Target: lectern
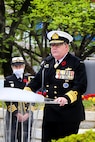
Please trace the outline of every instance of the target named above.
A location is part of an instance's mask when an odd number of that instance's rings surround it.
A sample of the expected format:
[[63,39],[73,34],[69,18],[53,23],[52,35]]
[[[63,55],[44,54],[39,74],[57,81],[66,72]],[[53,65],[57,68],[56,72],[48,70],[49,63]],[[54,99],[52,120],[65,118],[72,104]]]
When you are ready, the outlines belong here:
[[[42,105],[40,104],[44,105],[46,103],[56,104],[55,103],[53,100],[54,99],[48,99],[44,98],[44,96],[38,94],[31,91],[28,91],[16,88],[4,87],[6,88],[0,88],[0,101],[1,101],[3,105],[4,103],[5,102],[12,102],[10,103],[15,102],[26,102],[30,104],[30,106],[33,104]],[[2,104],[2,109],[4,117],[3,121],[4,123],[3,123],[5,127],[5,114],[6,108],[4,104],[3,106]],[[11,141],[11,117],[10,118],[10,122],[9,137],[9,141]],[[32,132],[32,136],[35,135],[35,127],[34,127]],[[4,134],[6,134],[6,129],[4,126],[3,129]],[[5,136],[1,137],[4,139],[1,141],[5,142]],[[28,137],[28,142],[30,142],[30,134]],[[30,127],[29,125],[28,130],[30,133]],[[39,110],[39,105],[37,110],[38,112]],[[23,131],[22,130],[22,134],[23,136]],[[23,137],[22,138],[22,142],[23,142]],[[32,139],[31,142],[34,142]],[[28,111],[31,112],[31,110]],[[11,112],[10,115],[12,114]],[[16,133],[15,135],[17,135]],[[37,118],[37,115],[36,116]],[[30,122],[30,119],[29,120]]]

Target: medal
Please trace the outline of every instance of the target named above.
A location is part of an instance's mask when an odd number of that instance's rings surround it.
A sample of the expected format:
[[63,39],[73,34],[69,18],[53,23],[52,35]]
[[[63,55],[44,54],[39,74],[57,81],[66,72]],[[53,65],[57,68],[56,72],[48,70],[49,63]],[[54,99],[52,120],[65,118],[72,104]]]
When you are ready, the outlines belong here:
[[68,70],[65,69],[65,70],[56,69],[56,73],[55,78],[60,79],[69,80],[73,80],[74,78],[74,71]]
[[64,84],[63,82],[63,88],[68,88],[69,86],[69,84],[65,82]]

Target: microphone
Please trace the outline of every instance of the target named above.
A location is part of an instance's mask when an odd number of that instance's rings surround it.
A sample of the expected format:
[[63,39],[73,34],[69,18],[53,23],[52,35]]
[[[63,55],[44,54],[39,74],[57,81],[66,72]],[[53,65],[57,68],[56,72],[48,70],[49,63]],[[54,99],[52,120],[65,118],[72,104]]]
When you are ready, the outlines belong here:
[[44,67],[45,64],[53,59],[53,57],[54,56],[50,55],[44,59],[41,63],[40,66],[43,67]]

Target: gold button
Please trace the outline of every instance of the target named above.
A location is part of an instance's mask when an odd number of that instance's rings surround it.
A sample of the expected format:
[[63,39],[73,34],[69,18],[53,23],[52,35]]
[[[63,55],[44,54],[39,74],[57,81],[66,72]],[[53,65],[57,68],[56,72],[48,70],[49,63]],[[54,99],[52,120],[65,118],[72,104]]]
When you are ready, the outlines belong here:
[[48,90],[45,91],[48,92]]
[[54,88],[57,88],[57,86],[54,86]]
[[46,85],[46,87],[49,87],[49,85]]
[[58,96],[54,96],[54,99],[58,98],[56,97]]
[[54,90],[54,94],[57,94],[56,90],[55,92]]
[[45,96],[48,98],[48,95]]

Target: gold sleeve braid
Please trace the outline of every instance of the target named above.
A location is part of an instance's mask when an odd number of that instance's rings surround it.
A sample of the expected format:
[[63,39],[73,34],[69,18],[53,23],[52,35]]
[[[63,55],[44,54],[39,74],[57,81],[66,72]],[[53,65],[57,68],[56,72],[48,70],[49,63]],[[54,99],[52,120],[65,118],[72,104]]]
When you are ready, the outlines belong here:
[[[34,111],[35,108],[33,107],[35,106],[29,105],[27,110],[30,111],[28,110]],[[28,91],[32,91],[31,88],[27,87],[24,87],[24,90]]]
[[26,114],[27,107],[24,105],[27,103],[23,102],[22,104],[23,108],[23,110]]
[[28,110],[29,111],[34,111],[35,109],[35,107],[31,105],[29,105]]
[[33,107],[30,103],[27,108],[26,105],[28,103],[23,102],[22,104],[24,113],[26,113],[27,109],[29,111],[34,111],[34,105]]
[[14,105],[9,105],[8,107],[8,111],[13,113],[16,109],[17,110],[16,106],[13,104]]
[[29,91],[32,91],[30,87],[24,87],[23,91],[24,90]]
[[22,113],[26,113],[27,107],[24,105],[27,103],[23,102],[18,102],[18,110]]
[[66,95],[70,98],[71,102],[72,103],[77,100],[77,98],[78,92],[76,91],[72,91],[72,90],[66,93]]

